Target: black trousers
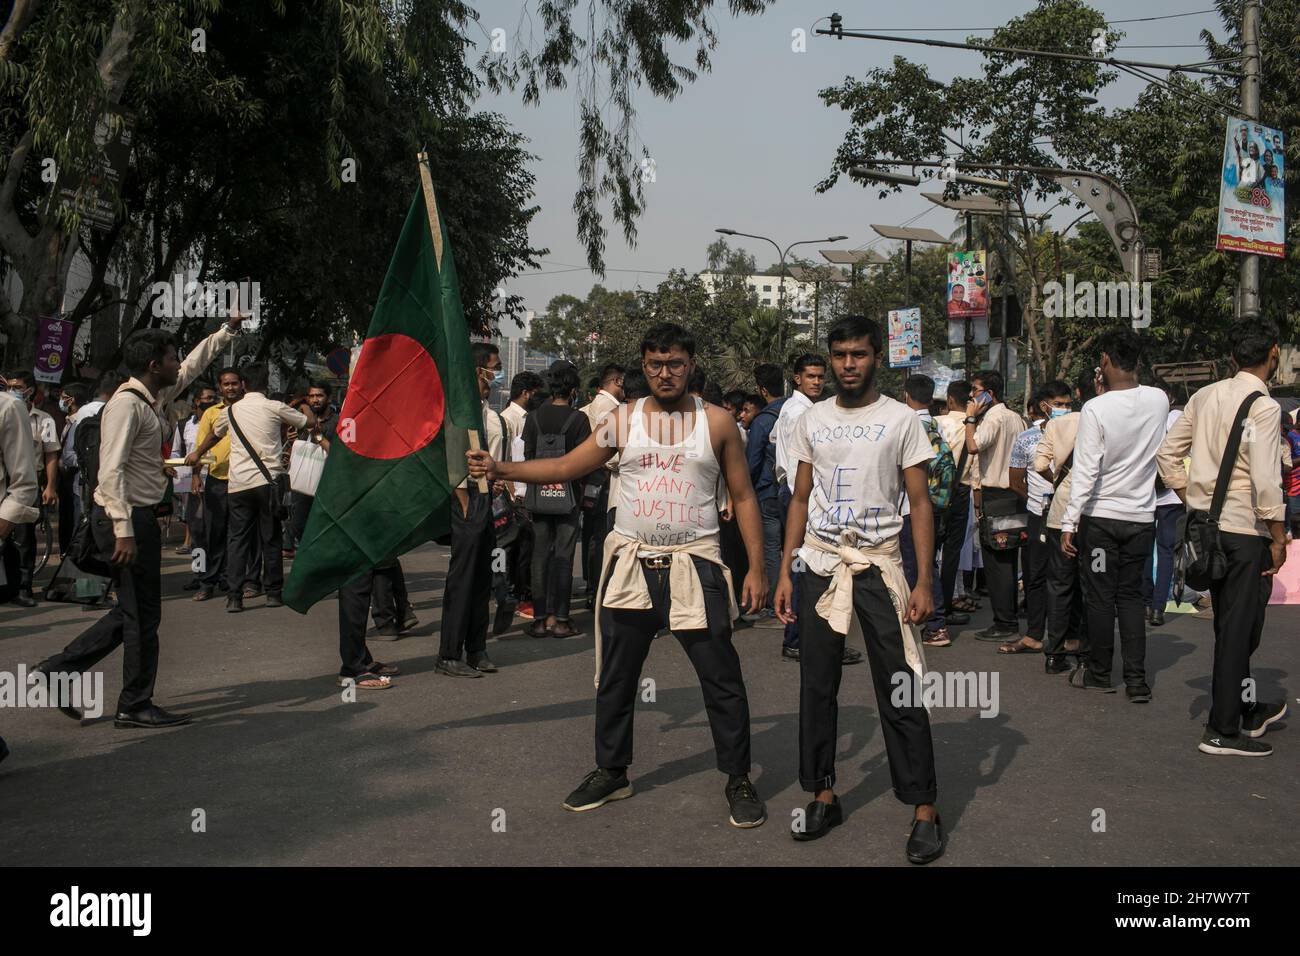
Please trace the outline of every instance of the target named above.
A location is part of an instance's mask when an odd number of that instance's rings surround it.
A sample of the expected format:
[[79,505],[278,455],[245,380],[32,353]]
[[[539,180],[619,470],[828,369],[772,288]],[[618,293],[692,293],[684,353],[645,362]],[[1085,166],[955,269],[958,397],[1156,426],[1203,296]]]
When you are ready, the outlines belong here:
[[969,519],[970,486],[958,483],[954,488],[943,526],[941,543],[942,559],[940,582],[946,610],[951,611],[956,579],[960,562],[961,550],[964,542]]
[[565,515],[533,514],[532,591],[535,621],[553,614],[558,621],[569,621],[571,605],[574,549],[579,537],[579,514],[575,511]]
[[66,555],[76,526],[75,499],[74,485],[77,469],[65,470],[61,468],[58,474],[58,493],[59,497],[58,510],[59,529],[58,536],[60,556]]
[[1069,557],[1060,550],[1061,530],[1048,528],[1047,563],[1044,589],[1047,608],[1046,637],[1043,650],[1045,654],[1061,654],[1066,640],[1080,640],[1080,654],[1087,651],[1087,639],[1083,599],[1079,571],[1078,559]]
[[268,594],[279,594],[283,585],[282,522],[276,513],[280,490],[274,485],[262,484],[254,488],[228,493],[229,525],[229,556],[230,568],[228,581],[232,594],[238,594],[244,586],[261,584]]
[[[19,555],[19,585],[22,590],[31,591],[33,584],[36,556],[36,523],[22,523],[13,526],[13,539]],[[37,507],[45,507],[38,503]]]
[[1080,520],[1077,542],[1089,641],[1088,668],[1093,681],[1110,685],[1114,651],[1114,627],[1118,617],[1124,683],[1129,687],[1145,686],[1145,608],[1142,596],[1142,578],[1149,573],[1155,526],[1153,521],[1139,522],[1084,515]]
[[289,525],[290,538],[295,548],[302,543],[311,508],[315,497],[290,490],[290,518]]
[[[647,610],[599,608],[602,640],[601,671],[596,703],[595,751],[598,768],[626,768],[633,761],[633,717],[642,668],[657,631],[668,627],[671,598],[669,580],[670,570],[649,568],[642,564],[653,607]],[[750,734],[749,707],[739,659],[732,642],[729,596],[720,566],[692,555],[702,588],[707,622],[705,629],[674,632],[698,675],[713,739],[718,770],[730,774],[747,774],[750,769]]]
[[593,507],[582,512],[582,532],[581,545],[583,576],[588,595],[594,597],[595,589],[603,562],[603,544],[608,531],[608,505],[609,485],[607,481]]
[[[161,533],[153,507],[132,508],[131,520],[137,551],[135,561],[114,574],[118,603],[93,625],[84,631],[63,650],[41,664],[41,669],[49,673],[87,671],[119,646],[123,647],[123,685],[118,704],[118,712],[134,711],[151,704],[157,673],[159,650],[158,630],[161,618]],[[111,518],[96,504],[91,517],[91,526],[97,547],[103,554],[111,554],[116,546]]]
[[451,552],[444,593],[439,656],[445,660],[460,659],[463,653],[478,654],[485,650],[489,618],[488,603],[492,585],[492,562],[495,539],[492,522],[491,496],[479,493],[476,487],[470,486],[468,494],[468,514],[462,514],[459,502],[453,498],[450,504],[451,520]]
[[338,591],[339,641],[341,664],[339,675],[343,677],[355,677],[367,671],[374,661],[366,643],[367,617],[371,609],[374,583],[377,579],[379,572],[372,570],[363,573]]
[[732,571],[734,594],[739,605],[741,599],[744,580],[749,570],[748,554],[734,512],[729,519],[724,520],[720,517],[719,523],[720,535],[720,545],[723,561]]
[[[981,551],[986,584],[988,589],[995,627],[1003,630],[1019,631],[1017,589],[1018,567],[1020,549],[997,551],[982,547]],[[984,488],[982,492],[983,504],[1017,498],[1013,490],[1000,488]]]
[[1028,542],[1024,549],[1021,571],[1027,610],[1027,623],[1026,636],[1041,642],[1044,638],[1047,615],[1047,569],[1049,558],[1049,543],[1045,540],[1039,540],[1045,530],[1045,517],[1031,512],[1028,517]]
[[1259,646],[1273,579],[1262,574],[1271,564],[1268,537],[1221,532],[1220,536],[1227,559],[1227,573],[1221,581],[1211,585],[1214,618],[1213,622],[1215,638],[1213,659],[1212,702],[1208,727],[1219,734],[1234,736],[1239,733],[1242,715],[1254,710],[1255,702],[1244,702],[1245,681],[1250,677],[1250,658]]
[[373,588],[370,602],[376,627],[382,628],[390,624],[400,627],[410,614],[410,603],[402,566],[396,559],[391,565],[373,569]]
[[[913,806],[935,802],[937,789],[930,725],[927,712],[915,694],[912,707],[897,707],[893,700],[895,674],[913,675],[905,660],[903,639],[894,606],[879,569],[872,567],[853,577],[853,608],[864,637],[894,792],[900,801]],[[845,636],[837,633],[813,608],[830,585],[830,579],[806,570],[802,575],[802,606],[811,610],[800,615],[801,641],[800,673],[799,772],[801,786],[810,793],[830,788],[835,784],[835,758],[838,742],[838,699]]]
[[205,570],[201,577],[201,587],[212,589],[217,587],[225,578],[228,560],[228,481],[208,476],[204,483],[203,495],[205,518],[204,522]]

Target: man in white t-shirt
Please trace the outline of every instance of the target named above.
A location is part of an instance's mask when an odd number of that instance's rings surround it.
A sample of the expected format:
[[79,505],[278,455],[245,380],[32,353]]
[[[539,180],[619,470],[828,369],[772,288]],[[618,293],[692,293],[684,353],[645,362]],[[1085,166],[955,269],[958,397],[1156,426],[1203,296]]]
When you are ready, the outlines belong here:
[[1084,405],[1075,445],[1070,499],[1062,521],[1061,550],[1068,555],[1079,556],[1090,642],[1088,661],[1069,676],[1073,687],[1111,692],[1115,618],[1119,621],[1124,680],[1129,701],[1146,704],[1152,697],[1145,675],[1145,628],[1142,579],[1150,574],[1156,505],[1156,452],[1165,436],[1169,402],[1162,390],[1138,384],[1137,370],[1142,344],[1133,328],[1125,326],[1104,333],[1098,342],[1105,392]]
[[[792,623],[793,557],[804,564],[801,583],[800,784],[816,796],[791,833],[796,840],[817,839],[842,821],[842,812],[833,788],[839,735],[837,699],[845,638],[855,617],[864,636],[895,796],[916,809],[906,854],[913,863],[927,863],[943,854],[944,841],[936,806],[936,781],[929,719],[918,692],[925,667],[917,629],[933,613],[933,514],[928,491],[928,462],[932,456],[931,442],[914,411],[876,391],[872,382],[884,348],[879,325],[859,315],[839,320],[828,334],[831,369],[837,383],[837,398],[813,406],[800,418],[789,449],[797,466],[775,604],[781,620]],[[919,574],[909,595],[898,539],[903,523],[899,499],[906,489]]]
[[[1170,596],[1173,575],[1178,521],[1186,511],[1183,503],[1176,493],[1159,482],[1156,504],[1156,521],[1154,574],[1145,574],[1142,581],[1144,603],[1147,608],[1147,622],[1152,626],[1163,626],[1165,622],[1164,611]],[[1182,407],[1169,410],[1166,422],[1166,434],[1183,413]],[[1166,397],[1170,396],[1169,388],[1165,388]]]

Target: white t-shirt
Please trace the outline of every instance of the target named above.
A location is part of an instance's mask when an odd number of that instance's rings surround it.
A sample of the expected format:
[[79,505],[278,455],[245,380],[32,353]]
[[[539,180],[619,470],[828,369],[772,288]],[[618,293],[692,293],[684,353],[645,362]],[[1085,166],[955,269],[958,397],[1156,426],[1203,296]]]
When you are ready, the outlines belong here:
[[775,445],[774,456],[774,476],[778,485],[784,484],[789,490],[793,490],[793,480],[797,465],[793,459],[791,448],[793,433],[800,418],[815,403],[807,396],[797,390],[786,399],[779,412],[777,421],[771,432],[770,439]]
[[1169,410],[1168,399],[1162,390],[1147,386],[1108,391],[1088,401],[1083,407],[1074,452],[1070,499],[1062,520],[1062,532],[1076,532],[1082,514],[1133,522],[1154,521],[1156,502],[1155,482],[1156,472],[1155,453],[1164,438]]
[[[801,416],[793,430],[790,451],[793,462],[810,462],[814,474],[806,532],[831,545],[838,545],[843,531],[855,531],[861,544],[878,545],[900,533],[903,521],[899,507],[903,468],[924,463],[932,457],[931,444],[918,416],[907,405],[882,395],[873,404],[860,408],[843,408],[835,398],[814,405]],[[804,546],[799,554],[812,572],[825,576],[831,574],[838,563],[835,556]]]
[[[1182,501],[1175,492],[1167,488],[1158,492],[1156,503],[1157,507],[1168,505],[1181,505]],[[1174,423],[1183,413],[1183,409],[1171,409],[1168,414],[1166,422],[1166,434]]]

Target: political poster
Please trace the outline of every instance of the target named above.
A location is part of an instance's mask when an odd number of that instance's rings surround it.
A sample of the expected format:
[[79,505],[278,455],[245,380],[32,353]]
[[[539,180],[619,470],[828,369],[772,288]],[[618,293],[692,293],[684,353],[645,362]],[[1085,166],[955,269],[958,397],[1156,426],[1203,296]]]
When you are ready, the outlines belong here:
[[921,347],[921,316],[919,307],[897,310],[891,310],[888,314],[888,344],[889,366],[894,368],[914,367],[920,364],[922,356]]
[[947,300],[947,315],[950,320],[981,317],[988,317],[988,292],[985,250],[976,250],[967,252],[949,252],[948,257]]
[[1285,145],[1283,132],[1247,120],[1233,118],[1228,120],[1221,179],[1216,249],[1285,258],[1284,174],[1285,164]]

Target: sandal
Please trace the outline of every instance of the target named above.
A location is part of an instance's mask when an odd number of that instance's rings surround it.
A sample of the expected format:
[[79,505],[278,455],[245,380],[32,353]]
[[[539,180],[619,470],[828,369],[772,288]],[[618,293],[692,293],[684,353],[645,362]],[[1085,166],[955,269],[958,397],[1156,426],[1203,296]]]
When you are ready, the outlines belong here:
[[544,619],[539,620],[534,620],[525,632],[528,637],[535,638],[544,638],[550,636],[551,632],[547,626]]
[[389,689],[392,685],[392,680],[390,676],[378,674],[371,670],[353,677],[339,676],[338,681],[340,686],[348,686],[349,681],[358,689]]
[[557,626],[551,630],[550,637],[562,639],[580,636],[582,632],[574,628],[570,622],[564,621],[562,622],[557,622]]
[[954,610],[970,613],[980,610],[981,604],[968,596],[964,596],[959,598],[955,598],[951,603]]
[[1042,646],[1033,647],[1026,644],[1021,641],[1004,643],[998,646],[997,652],[1000,654],[1037,654],[1042,653]]

